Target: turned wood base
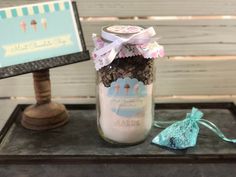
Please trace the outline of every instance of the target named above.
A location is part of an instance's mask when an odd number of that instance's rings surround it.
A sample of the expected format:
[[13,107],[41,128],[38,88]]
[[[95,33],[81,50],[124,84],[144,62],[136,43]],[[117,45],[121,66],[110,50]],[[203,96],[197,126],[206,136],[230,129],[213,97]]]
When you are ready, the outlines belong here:
[[64,105],[57,103],[51,102],[47,104],[37,105],[32,105],[26,108],[23,114],[21,122],[24,127],[28,129],[37,130],[46,130],[56,128],[63,125],[68,122],[68,114]]
[[51,101],[51,87],[49,74],[49,70],[44,70],[33,73],[34,85],[35,94],[37,103],[26,108],[23,114],[22,118],[21,123],[25,128],[35,130],[46,130],[56,128],[63,125],[68,122],[68,114],[64,105],[58,103],[52,102]]

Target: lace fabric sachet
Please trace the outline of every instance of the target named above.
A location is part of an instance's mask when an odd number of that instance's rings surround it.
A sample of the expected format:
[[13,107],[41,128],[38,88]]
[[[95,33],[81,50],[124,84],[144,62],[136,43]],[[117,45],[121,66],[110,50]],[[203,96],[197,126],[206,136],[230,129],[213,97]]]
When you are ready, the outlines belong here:
[[236,143],[236,139],[232,139],[226,138],[222,132],[211,122],[202,118],[204,114],[196,108],[192,108],[192,112],[191,113],[187,113],[186,118],[180,121],[155,121],[154,126],[158,127],[159,128],[163,128],[163,125],[168,124],[172,124],[166,128],[155,137],[152,141],[152,143],[162,146],[164,146],[173,149],[184,149],[195,146],[197,142],[197,139],[199,131],[199,124],[200,124],[208,128],[216,134],[225,141],[233,143]]

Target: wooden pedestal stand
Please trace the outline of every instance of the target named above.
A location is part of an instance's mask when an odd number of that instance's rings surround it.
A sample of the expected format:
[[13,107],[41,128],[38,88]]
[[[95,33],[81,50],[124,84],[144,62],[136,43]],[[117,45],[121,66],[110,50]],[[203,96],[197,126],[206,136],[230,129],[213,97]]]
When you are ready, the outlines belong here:
[[43,71],[33,72],[34,86],[37,103],[26,108],[23,114],[23,116],[21,122],[24,127],[28,129],[37,130],[46,130],[55,128],[64,125],[67,121],[68,123],[68,114],[64,105],[58,103],[52,102],[51,101],[51,87],[49,74],[49,70],[41,70]]

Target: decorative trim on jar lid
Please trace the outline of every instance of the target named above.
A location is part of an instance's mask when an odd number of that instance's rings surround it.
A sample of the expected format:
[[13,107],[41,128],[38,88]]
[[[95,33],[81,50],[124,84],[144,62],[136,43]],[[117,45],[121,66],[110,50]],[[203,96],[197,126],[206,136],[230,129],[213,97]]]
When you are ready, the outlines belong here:
[[153,27],[145,28],[140,26],[122,25],[116,25],[112,26],[107,26],[102,28],[101,37],[97,37],[97,35],[93,34],[93,38],[95,46],[95,49],[92,56],[93,56],[95,67],[98,70],[105,66],[109,64],[116,58],[124,58],[132,56],[141,55],[145,58],[150,58],[148,59],[156,58],[164,56],[164,51],[163,47],[159,45],[154,37],[156,33]]

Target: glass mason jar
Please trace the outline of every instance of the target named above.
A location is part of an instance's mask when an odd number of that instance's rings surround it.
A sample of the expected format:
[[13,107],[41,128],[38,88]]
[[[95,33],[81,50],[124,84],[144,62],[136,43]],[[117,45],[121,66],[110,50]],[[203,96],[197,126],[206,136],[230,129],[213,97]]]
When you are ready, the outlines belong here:
[[101,37],[94,36],[95,48],[93,55],[97,71],[98,69],[97,82],[97,122],[99,132],[103,139],[111,143],[126,145],[130,145],[139,143],[145,140],[151,129],[153,124],[154,110],[153,94],[154,86],[154,61],[153,59],[163,55],[163,48],[154,41],[150,41],[153,34],[153,28],[148,30],[139,26],[109,26],[103,28]]

